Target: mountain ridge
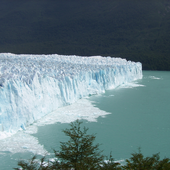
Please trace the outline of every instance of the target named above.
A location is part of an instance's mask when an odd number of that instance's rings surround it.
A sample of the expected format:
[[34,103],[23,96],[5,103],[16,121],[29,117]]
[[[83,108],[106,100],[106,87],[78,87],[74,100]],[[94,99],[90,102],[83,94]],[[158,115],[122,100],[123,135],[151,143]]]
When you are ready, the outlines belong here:
[[8,52],[20,54],[22,53],[31,54],[50,54],[54,53],[68,55],[77,55],[88,56],[97,55],[126,58],[128,60],[137,61],[142,62],[144,70],[170,70],[170,16],[170,1],[166,0],[145,0],[141,1],[137,0],[106,0],[108,1],[100,0],[41,0],[43,1],[33,0],[28,1],[24,0],[20,0],[14,1],[10,0],[0,1],[0,52]]

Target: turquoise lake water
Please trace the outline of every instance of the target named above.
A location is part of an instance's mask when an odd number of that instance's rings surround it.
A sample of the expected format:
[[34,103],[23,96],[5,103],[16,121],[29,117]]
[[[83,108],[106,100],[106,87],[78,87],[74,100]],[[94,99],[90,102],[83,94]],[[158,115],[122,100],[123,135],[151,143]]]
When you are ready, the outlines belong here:
[[[130,157],[132,152],[137,152],[140,146],[142,153],[146,156],[150,156],[153,154],[160,152],[161,158],[168,157],[170,158],[170,86],[170,72],[150,71],[143,71],[143,79],[135,81],[134,83],[127,86],[122,86],[112,90],[107,90],[104,94],[92,96],[86,99],[92,103],[94,107],[108,113],[104,116],[100,116],[97,118],[97,122],[91,122],[83,119],[83,125],[89,128],[89,133],[96,133],[96,142],[101,144],[100,149],[104,150],[102,154],[109,155],[111,151],[115,160],[124,160]],[[59,141],[66,141],[67,139],[62,132],[62,129],[68,128],[68,123],[56,123],[43,126],[39,126],[37,133],[30,135],[36,138],[39,144],[43,146],[44,150],[45,150],[52,154],[54,147],[57,151],[60,145]],[[12,154],[12,153],[3,151],[0,155],[1,168],[6,169],[10,169],[10,167],[16,167],[16,161],[20,158],[30,158],[30,152]],[[7,162],[11,163],[6,166]]]

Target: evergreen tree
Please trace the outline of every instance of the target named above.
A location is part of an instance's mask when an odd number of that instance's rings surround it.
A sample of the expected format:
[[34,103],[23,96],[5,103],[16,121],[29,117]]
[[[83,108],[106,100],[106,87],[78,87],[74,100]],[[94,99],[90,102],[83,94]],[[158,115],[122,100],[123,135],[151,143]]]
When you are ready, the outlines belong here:
[[[54,150],[56,156],[61,162],[60,164],[62,168],[73,168],[76,170],[82,169],[80,170],[87,169],[97,169],[100,167],[100,163],[102,163],[104,156],[100,153],[103,152],[99,150],[99,144],[93,144],[95,139],[96,138],[94,134],[90,135],[87,134],[88,128],[84,127],[85,128],[81,128],[81,126],[82,122],[81,122],[78,120],[70,124],[70,128],[62,131],[66,134],[65,135],[69,137],[69,140],[66,142],[59,142],[62,144],[60,145],[61,151],[57,152],[58,151]],[[57,165],[58,167],[58,163],[57,161]]]
[[20,168],[13,168],[16,170],[22,170],[20,169],[25,170],[51,170],[52,166],[51,168],[51,164],[48,160],[48,162],[45,161],[45,156],[43,157],[39,160],[37,160],[37,156],[35,154],[31,159],[27,161],[23,160],[18,161],[18,166],[22,167]]
[[122,170],[121,164],[120,163],[115,161],[112,156],[112,155],[111,153],[109,157],[110,158],[106,157],[106,160],[103,161],[100,167],[100,170]]
[[170,160],[169,158],[165,158],[162,160],[160,160],[160,158],[159,154],[160,153],[154,154],[150,157],[144,157],[144,156],[141,152],[139,147],[139,152],[137,153],[133,153],[131,158],[126,160],[126,165],[122,167],[123,169],[128,170],[169,170],[170,168]]

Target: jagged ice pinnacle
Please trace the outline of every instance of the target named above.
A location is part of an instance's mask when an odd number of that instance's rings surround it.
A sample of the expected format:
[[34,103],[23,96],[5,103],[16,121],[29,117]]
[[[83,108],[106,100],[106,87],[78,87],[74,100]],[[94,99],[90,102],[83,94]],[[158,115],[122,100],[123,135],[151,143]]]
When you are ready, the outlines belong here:
[[27,126],[49,113],[60,107],[73,103],[79,99],[94,94],[103,93],[106,89],[110,89],[129,82],[142,78],[142,64],[138,62],[137,63],[118,58],[104,57],[96,56],[90,57],[68,56],[54,54],[52,55],[17,55],[9,53],[1,53],[0,56],[0,131],[15,132],[21,128],[23,129]]

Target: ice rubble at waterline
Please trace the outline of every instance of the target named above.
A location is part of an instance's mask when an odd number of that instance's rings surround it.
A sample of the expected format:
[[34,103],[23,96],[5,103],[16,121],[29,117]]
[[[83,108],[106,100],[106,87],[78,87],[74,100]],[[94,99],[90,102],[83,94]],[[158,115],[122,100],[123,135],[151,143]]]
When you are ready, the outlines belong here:
[[22,128],[22,129],[51,112],[60,107],[73,103],[79,99],[90,95],[102,93],[107,89],[114,88],[122,84],[125,84],[138,79],[142,79],[142,64],[138,62],[133,62],[118,58],[94,56],[90,57],[72,56],[56,55],[58,54],[48,55],[19,55],[8,53],[1,53],[0,56],[0,131],[13,133]]

